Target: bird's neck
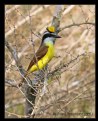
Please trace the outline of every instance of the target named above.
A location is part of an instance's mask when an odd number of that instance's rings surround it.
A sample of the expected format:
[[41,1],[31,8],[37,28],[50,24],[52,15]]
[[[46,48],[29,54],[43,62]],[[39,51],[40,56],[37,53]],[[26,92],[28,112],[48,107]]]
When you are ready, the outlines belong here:
[[48,45],[54,45],[54,38],[49,39],[51,38],[46,38],[44,41],[45,44]]

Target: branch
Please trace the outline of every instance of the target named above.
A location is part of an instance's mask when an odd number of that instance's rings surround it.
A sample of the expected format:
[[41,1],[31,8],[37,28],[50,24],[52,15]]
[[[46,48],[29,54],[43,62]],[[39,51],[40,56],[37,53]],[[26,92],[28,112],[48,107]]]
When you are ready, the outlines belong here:
[[19,5],[14,5],[14,6],[7,10],[5,10],[5,14],[9,14],[17,8],[21,6]]
[[95,23],[89,22],[83,22],[85,23],[80,23],[78,24],[74,23],[70,25],[65,26],[61,28],[60,29],[59,31],[58,29],[59,32],[67,28],[73,27],[74,26],[78,26],[82,25],[87,24],[95,26]]
[[16,82],[12,80],[8,79],[5,79],[5,83],[9,85],[10,86],[18,88],[18,86]]
[[[58,29],[59,31],[60,21],[62,15],[63,9],[63,5],[57,5],[56,8],[53,18],[52,23],[53,27],[54,25],[57,31]],[[58,34],[58,31],[57,32]]]
[[[15,29],[19,29],[17,28],[19,27],[25,23],[25,22],[29,21],[31,15],[32,16],[33,16],[44,10],[44,8],[42,7],[38,7],[37,11],[36,8],[34,12],[34,9],[29,17],[28,14],[25,18],[19,11],[18,9],[18,12],[18,13],[24,17],[22,20],[17,22],[14,27],[9,30],[9,31],[5,33],[5,38],[8,38],[6,37],[13,33]],[[49,7],[49,5],[43,7],[45,7],[45,8]],[[17,8],[15,8],[16,9],[17,11]]]
[[[49,77],[53,76],[52,77],[56,75],[56,73],[60,72],[59,73],[61,72],[62,73],[63,71],[65,71],[69,69],[69,67],[72,63],[74,63],[75,61],[78,60],[80,57],[86,56],[86,53],[83,53],[74,58],[74,59],[71,60],[67,63],[66,64],[63,64],[62,65],[61,64],[56,68],[54,70],[49,73]],[[65,69],[65,70],[62,69]],[[73,66],[74,66],[74,65]],[[63,70],[63,71],[62,71]]]
[[8,115],[9,116],[16,116],[18,118],[28,118],[30,116],[20,115],[19,115],[15,113],[10,112],[6,110],[5,111]]
[[63,15],[67,14],[77,5],[69,5],[68,8],[65,9],[63,13]]
[[7,40],[5,40],[5,45],[8,49],[12,55],[15,61],[18,68],[20,72],[20,73],[24,75],[24,70],[21,64],[20,63],[16,50],[9,44]]

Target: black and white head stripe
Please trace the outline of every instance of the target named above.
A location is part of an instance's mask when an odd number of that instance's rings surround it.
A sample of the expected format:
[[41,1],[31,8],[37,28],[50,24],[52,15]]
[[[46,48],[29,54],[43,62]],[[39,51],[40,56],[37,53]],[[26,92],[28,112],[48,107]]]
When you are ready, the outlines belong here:
[[54,37],[55,38],[56,37],[56,33],[52,33],[45,31],[43,36],[42,41],[47,38],[50,37]]
[[45,32],[43,36],[42,40],[46,39],[48,37],[53,37],[53,35],[51,33],[47,32]]

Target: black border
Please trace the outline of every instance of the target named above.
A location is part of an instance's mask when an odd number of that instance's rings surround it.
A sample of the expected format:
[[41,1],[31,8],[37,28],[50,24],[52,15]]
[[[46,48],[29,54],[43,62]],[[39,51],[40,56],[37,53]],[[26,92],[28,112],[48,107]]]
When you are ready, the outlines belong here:
[[[16,3],[22,4],[89,4],[87,3],[91,4],[95,4],[96,2],[96,0],[37,0],[39,1],[35,0],[31,0],[25,1],[27,0],[23,1],[22,0],[20,1],[16,0],[12,0],[11,2],[11,0],[9,1],[5,0],[4,3],[5,4],[18,4]],[[19,3],[19,2],[20,2],[21,3]]]
[[[71,0],[73,1],[69,0],[57,0],[59,1],[55,0],[54,1],[52,0],[53,1],[43,0],[35,1],[37,0],[33,1],[35,0],[28,0],[27,2],[25,1],[14,0],[10,1],[12,0],[8,1],[4,0],[4,3],[0,3],[1,7],[0,5],[0,13],[1,11],[0,16],[0,20],[1,18],[0,25],[1,23],[0,28],[0,36],[1,34],[0,41],[0,47],[1,45],[0,50],[1,53],[0,56],[1,54],[0,59],[1,57],[0,62],[0,67],[1,65],[0,73],[1,71],[0,76],[1,74],[0,83],[1,81],[0,86],[1,86],[0,91],[1,94],[0,95],[1,96],[0,99],[1,103],[0,101],[0,118],[4,118],[3,117],[5,118],[4,113],[5,113],[4,104],[4,99],[5,101],[4,96],[4,86],[5,86],[4,84],[5,70],[4,71],[5,66],[4,61],[5,63],[5,59],[4,57],[5,53],[4,48],[5,48],[4,44],[5,46],[4,42],[5,36],[4,38],[5,34],[4,36],[5,33],[4,28],[4,20],[5,12],[4,14],[5,10],[4,12],[5,7],[3,7],[7,4],[95,4],[96,2],[96,0],[80,0],[82,1],[76,0]],[[10,117],[9,119],[11,119]]]

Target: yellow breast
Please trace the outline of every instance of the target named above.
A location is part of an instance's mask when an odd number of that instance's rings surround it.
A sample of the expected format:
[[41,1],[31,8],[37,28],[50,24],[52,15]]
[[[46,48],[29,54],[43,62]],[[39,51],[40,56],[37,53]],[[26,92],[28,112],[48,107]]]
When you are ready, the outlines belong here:
[[33,65],[29,71],[29,72],[33,72],[39,69],[41,69],[45,67],[53,57],[54,55],[54,46],[52,44],[48,44],[49,48],[48,46],[48,50],[46,54],[43,58],[39,60],[37,64]]

